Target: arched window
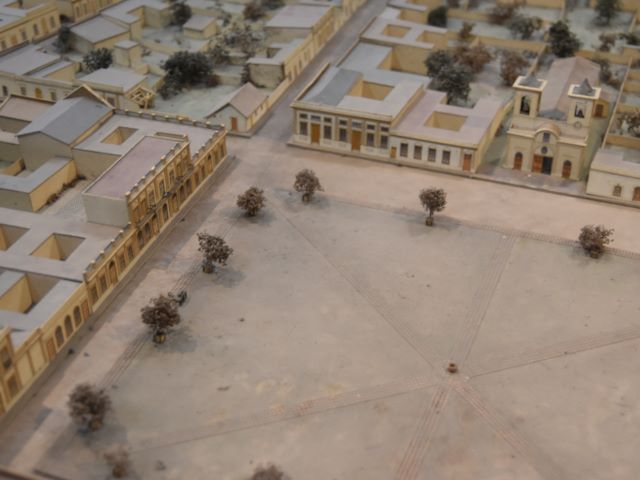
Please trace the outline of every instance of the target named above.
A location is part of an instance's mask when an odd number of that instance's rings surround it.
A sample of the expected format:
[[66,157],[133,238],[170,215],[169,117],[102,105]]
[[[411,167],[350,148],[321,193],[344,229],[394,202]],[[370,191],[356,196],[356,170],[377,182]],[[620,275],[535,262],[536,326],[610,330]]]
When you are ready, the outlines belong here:
[[616,197],[620,197],[622,193],[622,186],[620,185],[615,185],[613,189],[613,196]]
[[572,165],[571,161],[567,160],[565,160],[563,164],[562,173],[562,177],[566,179],[569,179],[571,175]]
[[62,329],[59,325],[55,330],[55,336],[57,348],[59,349],[63,346],[65,339]]
[[520,170],[522,169],[523,155],[521,152],[517,152],[514,156],[514,164],[513,168],[516,170]]
[[39,88],[35,88],[35,97],[39,99],[42,99],[43,97],[42,90]]
[[145,243],[143,235],[141,231],[138,231],[137,236],[137,241],[139,249],[141,249],[143,248]]
[[74,320],[75,328],[77,328],[81,325],[82,321],[82,317],[80,309],[77,305],[73,311]]
[[164,222],[165,221],[167,221],[169,217],[169,211],[166,203],[165,203],[162,208],[162,213]]
[[9,94],[8,88],[7,87],[3,85],[2,88],[3,97],[4,96],[8,96]]
[[65,331],[67,338],[71,336],[73,333],[73,327],[72,323],[71,318],[68,314],[65,318],[64,323]]
[[530,113],[530,104],[531,102],[529,97],[527,96],[523,96],[521,97],[520,108],[520,113],[525,115],[529,115]]
[[633,197],[633,201],[640,201],[640,187],[636,187],[634,188]]

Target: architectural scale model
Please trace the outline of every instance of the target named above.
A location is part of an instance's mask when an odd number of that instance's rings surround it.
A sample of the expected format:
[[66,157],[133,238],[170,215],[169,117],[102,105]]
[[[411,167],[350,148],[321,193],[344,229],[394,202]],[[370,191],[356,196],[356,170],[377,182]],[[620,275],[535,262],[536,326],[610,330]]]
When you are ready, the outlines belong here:
[[0,480],[140,478],[145,479],[341,480],[498,479],[634,480],[638,477],[640,298],[640,2],[630,0],[9,0],[0,4]]

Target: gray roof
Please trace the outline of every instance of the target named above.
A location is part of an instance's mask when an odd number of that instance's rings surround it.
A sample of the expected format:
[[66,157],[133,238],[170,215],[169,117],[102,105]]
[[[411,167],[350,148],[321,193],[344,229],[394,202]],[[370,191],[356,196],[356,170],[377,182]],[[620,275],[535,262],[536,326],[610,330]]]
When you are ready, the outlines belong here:
[[293,4],[285,6],[281,9],[264,25],[268,28],[283,28],[306,29],[312,28],[327,12],[331,8],[330,6],[316,5]]
[[18,133],[18,137],[34,133],[42,133],[67,144],[71,144],[96,123],[111,110],[104,104],[86,97],[76,97],[62,100],[58,102]]
[[591,86],[587,78],[586,78],[576,87],[574,87],[574,89],[573,93],[579,95],[587,96],[591,96],[593,95],[595,91]]
[[105,40],[124,33],[128,33],[128,30],[103,17],[98,16],[77,24],[71,28],[72,33],[93,43]]
[[28,45],[6,54],[0,57],[0,71],[20,75],[24,75],[38,69],[42,68],[59,61],[60,56],[56,54],[52,54],[44,52],[34,45]]
[[241,87],[220,99],[206,117],[210,117],[229,104],[240,112],[243,116],[248,117],[268,98],[267,94],[257,89],[251,82],[247,82]]
[[109,67],[107,68],[99,69],[81,78],[80,80],[85,83],[102,85],[120,87],[123,92],[127,92],[145,80],[145,76],[134,72],[134,71],[113,67]]
[[533,74],[529,74],[520,81],[518,85],[523,86],[529,87],[538,88],[542,85],[542,81],[536,78]]
[[331,67],[320,80],[307,94],[303,100],[326,105],[336,106],[348,93],[356,82],[362,77],[361,73],[351,70]]
[[585,58],[579,57],[571,57],[569,58],[557,59],[552,64],[546,76],[548,81],[543,92],[540,107],[540,116],[557,120],[563,120],[567,118],[570,102],[568,95],[570,85],[582,82],[585,78],[595,85],[599,84],[599,78],[600,66],[597,64]]

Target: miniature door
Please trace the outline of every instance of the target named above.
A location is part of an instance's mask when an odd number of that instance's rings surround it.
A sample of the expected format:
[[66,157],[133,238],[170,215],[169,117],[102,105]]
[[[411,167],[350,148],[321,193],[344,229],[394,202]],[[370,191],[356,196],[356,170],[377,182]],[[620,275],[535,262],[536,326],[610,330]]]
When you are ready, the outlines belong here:
[[320,135],[320,125],[318,124],[311,124],[311,142],[316,144],[319,143]]
[[471,161],[472,157],[471,154],[464,154],[463,161],[463,171],[470,171],[471,169]]
[[540,173],[542,169],[542,167],[543,157],[539,155],[534,155],[533,162],[532,171],[535,172]]
[[359,131],[354,130],[353,132],[352,130],[352,150],[356,151],[360,151],[361,141],[361,132]]

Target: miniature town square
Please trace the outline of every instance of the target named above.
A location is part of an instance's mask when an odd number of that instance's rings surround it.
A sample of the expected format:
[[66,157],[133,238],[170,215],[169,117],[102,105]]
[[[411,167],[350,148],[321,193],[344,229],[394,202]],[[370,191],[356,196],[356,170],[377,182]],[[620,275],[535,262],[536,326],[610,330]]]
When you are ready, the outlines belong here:
[[268,480],[637,480],[640,469],[640,295],[640,1],[626,0],[4,0],[0,6],[0,480],[165,479]]

